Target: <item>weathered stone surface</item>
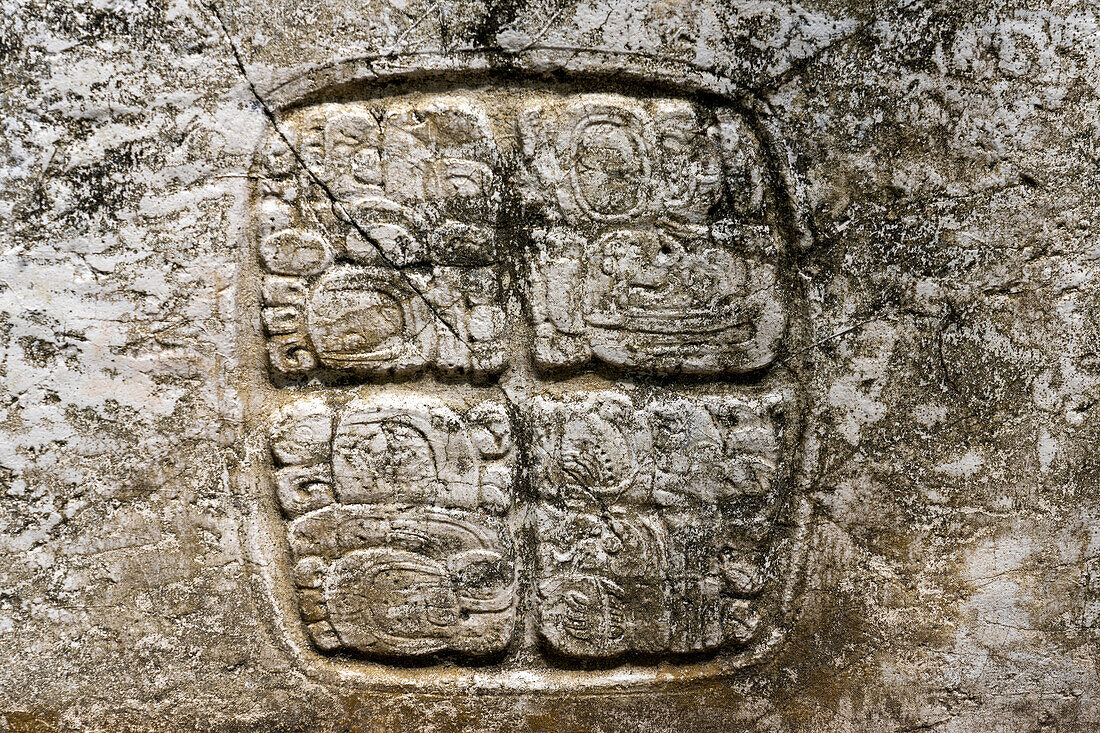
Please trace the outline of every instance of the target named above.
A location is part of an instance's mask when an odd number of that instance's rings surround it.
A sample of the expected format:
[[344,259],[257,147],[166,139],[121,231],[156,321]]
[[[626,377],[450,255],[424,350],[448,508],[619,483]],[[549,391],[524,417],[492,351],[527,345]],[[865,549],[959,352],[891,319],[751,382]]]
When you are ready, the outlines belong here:
[[1095,454],[1100,377],[1097,361],[1100,19],[1091,3],[624,2],[620,0],[103,1],[3,5],[0,213],[0,730],[633,731],[1092,731],[1100,728],[1100,496]]

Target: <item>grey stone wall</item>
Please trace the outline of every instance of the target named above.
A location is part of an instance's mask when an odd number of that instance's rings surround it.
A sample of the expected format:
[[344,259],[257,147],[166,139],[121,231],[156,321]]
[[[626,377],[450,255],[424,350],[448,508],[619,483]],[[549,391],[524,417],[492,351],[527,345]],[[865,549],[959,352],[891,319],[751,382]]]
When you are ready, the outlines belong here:
[[[0,659],[0,728],[16,731],[106,730],[957,731],[1093,731],[1099,726],[1100,472],[1095,458],[1100,390],[1097,268],[1100,16],[1090,3],[774,2],[470,1],[8,2],[0,13],[0,152]],[[779,521],[790,546],[775,555],[779,588],[762,618],[782,636],[759,656],[681,657],[670,644],[605,662],[544,661],[520,648],[512,657],[373,660],[312,647],[300,627],[277,500],[267,482],[267,419],[288,393],[360,388],[330,374],[277,384],[265,362],[256,253],[257,149],[299,105],[475,87],[512,100],[520,82],[575,94],[612,93],[643,99],[687,94],[708,110],[731,104],[749,117],[761,142],[770,224],[783,244],[784,297],[793,315],[769,368],[798,387],[800,439]],[[677,374],[624,378],[587,363],[578,379],[625,380],[641,388],[709,390],[704,379]],[[742,372],[730,354],[718,360],[731,391],[758,389],[771,375]],[[535,622],[521,617],[518,638],[540,638]],[[536,433],[519,431],[514,443],[529,451]],[[460,639],[443,651],[484,650]]]

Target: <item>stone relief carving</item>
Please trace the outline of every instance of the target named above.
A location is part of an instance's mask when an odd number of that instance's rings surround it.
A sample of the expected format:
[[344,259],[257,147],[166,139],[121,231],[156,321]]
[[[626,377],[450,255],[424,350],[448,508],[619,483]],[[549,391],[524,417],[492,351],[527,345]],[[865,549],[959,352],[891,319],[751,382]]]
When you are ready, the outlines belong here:
[[[777,280],[778,234],[763,221],[759,176],[740,169],[759,160],[756,141],[741,119],[712,113],[683,100],[631,100],[618,95],[583,95],[578,99],[538,102],[519,115],[524,172],[519,188],[531,211],[530,235],[536,250],[529,272],[529,295],[536,336],[534,359],[548,369],[574,366],[595,358],[616,366],[651,372],[721,373],[750,371],[772,362],[787,321]],[[737,185],[736,196],[722,196],[728,184]]]
[[794,374],[778,361],[790,333],[792,293],[773,182],[759,138],[742,112],[672,97],[508,88],[401,95],[364,101],[328,102],[289,111],[257,155],[253,229],[261,319],[276,407],[266,419],[270,490],[280,511],[299,621],[316,652],[399,664],[486,657],[516,669],[730,656],[773,643],[783,583],[803,409]]
[[314,644],[325,651],[343,648],[380,656],[413,656],[447,649],[480,655],[501,650],[510,640],[515,622],[517,563],[511,530],[501,518],[513,504],[515,468],[508,423],[501,405],[485,402],[463,415],[437,400],[379,396],[356,398],[338,406],[314,397],[292,403],[275,415],[270,434],[276,496],[286,521],[301,617]]
[[[495,250],[494,227],[500,195],[495,172],[496,151],[482,110],[457,100],[439,99],[418,107],[398,106],[383,112],[366,108],[348,111],[333,105],[306,114],[291,129],[292,139],[274,135],[259,156],[258,172],[263,181],[257,212],[258,253],[265,275],[263,319],[272,371],[292,378],[321,369],[367,376],[406,375],[426,369],[479,376],[498,374],[503,368],[504,315],[501,303],[501,272]],[[300,149],[298,161],[286,142]]]
[[771,534],[778,505],[777,488],[790,461],[798,411],[793,397],[777,392],[752,397],[715,394],[702,396],[658,395],[645,402],[624,391],[601,391],[537,398],[533,407],[532,473],[538,496],[535,527],[540,631],[555,651],[567,656],[585,658],[613,657],[628,652],[685,653],[709,650],[727,642],[741,644],[750,641],[760,622],[757,597],[767,581]]

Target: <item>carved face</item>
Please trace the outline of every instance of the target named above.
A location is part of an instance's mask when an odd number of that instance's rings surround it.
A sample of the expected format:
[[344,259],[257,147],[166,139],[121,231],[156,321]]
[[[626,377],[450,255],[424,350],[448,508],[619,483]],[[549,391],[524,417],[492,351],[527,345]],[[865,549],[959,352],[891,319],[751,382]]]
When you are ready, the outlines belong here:
[[646,190],[648,171],[638,121],[626,113],[605,112],[582,120],[573,136],[571,155],[572,168],[571,172],[572,184],[578,200],[594,219],[619,220],[634,212],[640,205]]

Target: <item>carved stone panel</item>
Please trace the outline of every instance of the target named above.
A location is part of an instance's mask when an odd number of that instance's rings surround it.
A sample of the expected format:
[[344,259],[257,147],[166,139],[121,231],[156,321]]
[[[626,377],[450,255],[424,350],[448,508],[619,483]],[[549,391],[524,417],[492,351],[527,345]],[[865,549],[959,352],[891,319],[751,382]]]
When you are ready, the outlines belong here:
[[279,512],[275,533],[286,552],[284,587],[309,660],[323,670],[406,670],[476,665],[489,684],[522,685],[528,673],[567,672],[596,683],[609,673],[583,670],[589,664],[623,668],[639,680],[652,679],[656,663],[679,663],[702,677],[739,667],[775,646],[789,596],[803,405],[792,364],[778,365],[799,314],[777,207],[781,192],[764,160],[762,137],[742,110],[678,97],[503,86],[322,103],[290,110],[258,154],[252,237],[271,398],[266,414],[266,484]]
[[1100,733],[1100,0],[5,0],[0,26],[0,733],[585,733]]

